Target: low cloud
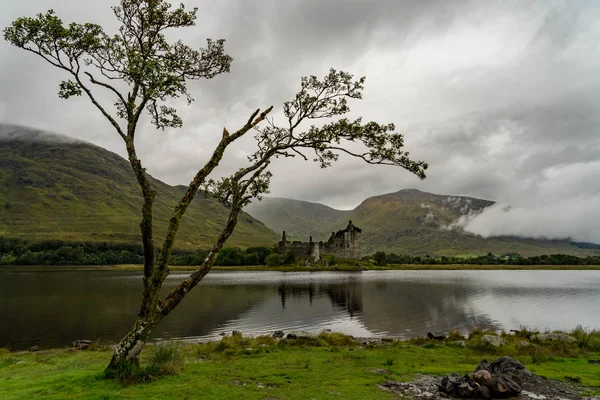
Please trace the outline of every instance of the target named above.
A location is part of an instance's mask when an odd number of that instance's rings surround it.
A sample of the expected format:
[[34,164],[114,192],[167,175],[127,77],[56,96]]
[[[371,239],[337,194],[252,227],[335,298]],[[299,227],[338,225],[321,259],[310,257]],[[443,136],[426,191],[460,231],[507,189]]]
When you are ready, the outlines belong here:
[[551,239],[568,239],[584,242],[600,243],[600,236],[598,229],[600,196],[594,196],[586,198],[579,197],[560,201],[535,207],[507,207],[501,204],[496,204],[470,220],[463,220],[465,230],[486,237],[507,235]]

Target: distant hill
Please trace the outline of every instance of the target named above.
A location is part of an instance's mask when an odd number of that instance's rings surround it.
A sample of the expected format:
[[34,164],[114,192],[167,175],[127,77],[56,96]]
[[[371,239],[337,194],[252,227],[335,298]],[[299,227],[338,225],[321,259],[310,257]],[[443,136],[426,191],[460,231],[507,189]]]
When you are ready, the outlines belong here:
[[[20,237],[32,240],[63,240],[140,242],[139,227],[142,196],[128,162],[118,155],[89,143],[20,126],[0,124],[0,236]],[[227,210],[224,206],[199,194],[194,201],[183,218],[176,244],[177,249],[208,248],[219,233],[226,220]],[[243,214],[234,233],[227,245],[243,247],[258,245],[271,245],[279,236],[249,215]],[[184,187],[174,187],[152,178],[152,182],[158,191],[155,206],[155,216],[156,240],[161,241],[171,211],[184,192]]]
[[311,235],[315,241],[327,239],[331,233],[346,226],[348,220],[352,220],[354,224],[363,229],[363,253],[368,254],[377,251],[393,252],[399,254],[446,256],[467,255],[517,253],[526,256],[554,253],[585,255],[593,252],[593,247],[572,243],[567,240],[548,240],[505,237],[484,238],[464,232],[455,222],[462,216],[479,212],[495,203],[491,201],[461,196],[440,195],[409,189],[368,198],[353,210],[344,211],[331,208],[321,204],[282,198],[265,198],[261,201],[247,206],[246,211],[277,232],[286,231],[290,238],[305,241]]

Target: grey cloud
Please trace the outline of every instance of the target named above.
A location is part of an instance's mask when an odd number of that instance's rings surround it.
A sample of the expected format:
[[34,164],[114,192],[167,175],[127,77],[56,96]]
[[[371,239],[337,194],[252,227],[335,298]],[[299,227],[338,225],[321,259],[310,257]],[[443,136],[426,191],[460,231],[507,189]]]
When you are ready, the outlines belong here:
[[[368,76],[364,101],[352,103],[354,116],[394,123],[406,136],[406,144],[413,157],[430,162],[429,178],[422,182],[403,170],[368,166],[346,156],[326,171],[300,160],[278,160],[273,166],[272,195],[322,202],[338,208],[353,208],[366,197],[409,187],[440,193],[470,195],[513,205],[513,213],[505,214],[491,210],[467,226],[480,234],[515,234],[569,236],[600,241],[600,231],[587,223],[598,216],[591,205],[597,198],[600,154],[599,113],[600,26],[600,6],[595,1],[463,1],[333,0],[275,1],[212,0],[204,2],[186,1],[187,6],[200,6],[198,27],[180,32],[182,40],[201,47],[206,37],[225,38],[234,63],[230,74],[190,85],[197,101],[190,107],[180,107],[185,125],[181,131],[155,131],[145,120],[138,140],[139,152],[152,175],[173,184],[186,184],[208,156],[224,125],[233,130],[255,109],[275,105],[275,122],[282,121],[280,104],[294,95],[302,75],[322,75],[331,67]],[[62,75],[33,57],[0,42],[0,120],[34,126],[88,140],[123,155],[122,142],[84,98],[64,102],[54,96]],[[54,7],[66,20],[95,21],[114,28],[107,2],[99,0],[70,0],[54,5],[52,0],[33,0],[19,3],[5,2],[0,5],[0,22],[4,26],[14,18]],[[232,148],[219,172],[224,174],[244,164],[244,152],[254,147],[251,136]]]

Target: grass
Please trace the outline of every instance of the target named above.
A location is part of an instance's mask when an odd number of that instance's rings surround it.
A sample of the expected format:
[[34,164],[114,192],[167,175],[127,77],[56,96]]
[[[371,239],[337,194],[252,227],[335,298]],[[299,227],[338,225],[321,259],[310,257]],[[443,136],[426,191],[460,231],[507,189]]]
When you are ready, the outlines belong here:
[[[390,395],[377,389],[376,385],[388,379],[408,381],[417,373],[444,375],[454,372],[465,373],[472,372],[482,358],[491,360],[500,355],[512,355],[521,361],[533,372],[547,378],[579,383],[591,387],[600,387],[599,366],[586,363],[588,358],[600,359],[600,354],[582,345],[599,336],[599,332],[581,329],[581,341],[568,346],[568,357],[564,348],[535,346],[527,349],[517,349],[513,344],[524,338],[517,335],[502,334],[509,342],[503,350],[476,348],[459,348],[443,341],[415,340],[407,342],[395,341],[363,345],[342,334],[324,332],[314,337],[278,341],[266,336],[252,338],[236,335],[224,337],[221,341],[201,344],[169,344],[161,346],[149,346],[142,354],[142,363],[147,370],[179,360],[179,366],[185,365],[182,372],[170,370],[159,379],[151,379],[142,384],[124,385],[104,377],[102,372],[110,359],[111,352],[101,347],[94,351],[77,352],[65,350],[54,350],[42,353],[10,353],[5,350],[0,351],[0,398],[8,400],[28,398],[61,399],[79,398],[94,399],[171,399],[201,398],[210,399],[262,399],[266,398],[295,399],[317,398],[322,399],[391,399]],[[469,335],[470,340],[475,340],[486,332],[478,331]],[[540,348],[547,357],[543,358],[538,355]],[[587,394],[600,394],[598,390],[593,389]]]

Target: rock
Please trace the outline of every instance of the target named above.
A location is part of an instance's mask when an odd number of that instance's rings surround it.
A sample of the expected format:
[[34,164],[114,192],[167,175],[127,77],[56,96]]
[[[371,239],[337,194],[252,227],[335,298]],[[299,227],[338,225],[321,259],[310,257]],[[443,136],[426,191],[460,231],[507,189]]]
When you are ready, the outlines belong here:
[[493,374],[512,377],[510,378],[516,380],[521,384],[526,378],[532,376],[531,372],[521,363],[512,357],[505,356],[497,359],[490,364],[489,371]]
[[523,364],[511,357],[505,356],[497,359],[490,364],[487,360],[483,359],[475,370],[474,379],[483,387],[487,387],[490,391],[490,396],[494,398],[497,397],[506,397],[515,396],[521,393],[524,380],[532,374],[528,371]]
[[246,348],[245,351],[248,352],[252,352],[253,350],[253,348]]
[[484,370],[489,371],[490,365],[490,363],[485,359],[483,359],[476,368],[475,371],[476,372],[482,370]]
[[37,346],[33,346],[28,350],[31,352],[38,352],[40,349],[40,347],[36,345]]
[[530,347],[531,345],[532,344],[524,340],[520,340],[516,345],[516,347],[521,349]]
[[227,335],[226,334],[225,332],[221,332],[219,335],[223,337]]
[[488,370],[483,369],[476,371],[473,376],[473,379],[480,385],[486,386],[488,387],[492,387],[494,382],[491,374]]
[[278,331],[273,332],[272,337],[275,338],[279,338],[279,339],[284,337],[284,332],[282,330],[278,330]]
[[428,331],[427,336],[430,339],[439,340],[443,340],[447,337],[442,333],[435,333],[429,332]]
[[475,391],[475,397],[479,399],[486,400],[492,399],[491,398],[491,393],[489,388],[485,386],[479,386]]
[[471,386],[470,384],[465,382],[465,383],[460,384],[457,389],[459,397],[464,398],[468,398],[472,397],[475,391]]
[[309,333],[304,331],[295,331],[287,334],[286,338],[289,339],[311,339],[315,338],[315,335]]
[[448,376],[449,383],[450,382],[456,385],[459,385],[465,382],[465,379],[457,373],[453,373]]
[[385,374],[389,374],[389,371],[384,369],[373,369],[368,371],[374,373],[381,375]]
[[576,343],[577,339],[571,336],[565,334],[559,333],[542,333],[540,334],[533,335],[529,338],[533,341],[536,341],[544,343],[550,342],[571,343]]
[[71,343],[76,350],[87,350],[91,345],[91,341],[87,340],[77,340]]
[[467,348],[467,342],[463,340],[459,341],[453,341],[448,343],[448,345],[456,347]]
[[494,347],[500,347],[506,345],[506,342],[500,337],[492,335],[484,335],[480,337],[480,343],[484,345],[488,345]]

